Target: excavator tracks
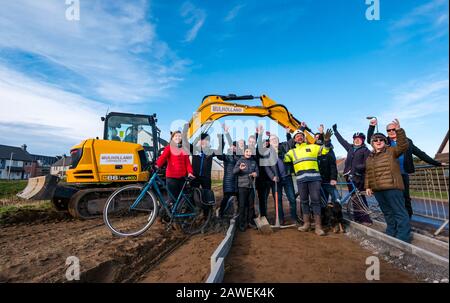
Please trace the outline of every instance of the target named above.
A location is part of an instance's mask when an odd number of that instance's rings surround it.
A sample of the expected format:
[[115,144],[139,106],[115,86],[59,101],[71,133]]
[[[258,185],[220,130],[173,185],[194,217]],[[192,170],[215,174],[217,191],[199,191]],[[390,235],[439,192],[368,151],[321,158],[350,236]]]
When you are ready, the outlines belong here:
[[107,199],[116,188],[91,188],[89,189],[84,189],[80,190],[73,195],[70,199],[68,205],[68,211],[73,217],[85,220],[94,218],[98,217],[102,215],[103,209]]

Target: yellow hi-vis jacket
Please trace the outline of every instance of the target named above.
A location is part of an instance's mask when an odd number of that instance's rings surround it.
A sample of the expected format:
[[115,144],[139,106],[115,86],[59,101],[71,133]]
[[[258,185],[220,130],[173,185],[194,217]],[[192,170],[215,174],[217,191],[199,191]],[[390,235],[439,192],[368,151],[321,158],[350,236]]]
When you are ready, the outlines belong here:
[[301,143],[303,144],[297,144],[295,148],[291,149],[285,156],[284,161],[288,163],[293,162],[294,168],[295,173],[299,182],[306,182],[319,181],[321,180],[317,158],[321,155],[325,155],[329,153],[331,147],[327,147],[324,145]]

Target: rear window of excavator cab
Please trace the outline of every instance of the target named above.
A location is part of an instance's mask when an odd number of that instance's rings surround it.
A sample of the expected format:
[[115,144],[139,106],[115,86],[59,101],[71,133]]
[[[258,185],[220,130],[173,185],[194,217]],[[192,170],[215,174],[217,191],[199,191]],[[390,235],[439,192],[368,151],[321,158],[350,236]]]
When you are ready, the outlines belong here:
[[111,116],[107,121],[107,139],[109,140],[127,142],[133,143],[137,143],[145,147],[149,147],[153,146],[152,137],[152,129],[149,123],[147,118],[141,117]]

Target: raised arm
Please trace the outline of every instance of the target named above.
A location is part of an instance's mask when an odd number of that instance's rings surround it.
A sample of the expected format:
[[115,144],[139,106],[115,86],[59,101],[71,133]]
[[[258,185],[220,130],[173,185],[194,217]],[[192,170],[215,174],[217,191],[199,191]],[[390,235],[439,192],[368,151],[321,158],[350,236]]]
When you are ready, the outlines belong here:
[[189,124],[186,123],[183,128],[182,132],[182,136],[183,148],[191,154],[193,154],[194,148],[195,147],[191,144],[189,142],[188,136]]
[[377,119],[375,118],[374,118],[370,120],[370,122],[367,134],[367,140],[368,144],[371,144],[371,139],[375,131],[375,128],[378,123]]
[[397,135],[397,144],[395,147],[391,147],[393,150],[396,158],[400,157],[403,153],[407,151],[409,146],[409,143],[404,130],[401,128],[398,119],[395,119],[392,123],[395,127]]
[[335,135],[338,141],[343,147],[346,151],[349,151],[352,147],[352,145],[344,139],[338,131],[337,128],[337,124],[334,124],[332,127]]
[[428,155],[423,151],[421,150],[416,146],[414,144],[411,140],[409,140],[409,144],[411,144],[412,149],[412,153],[420,159],[424,161],[429,164],[436,166],[442,166],[442,163],[439,162],[435,160]]

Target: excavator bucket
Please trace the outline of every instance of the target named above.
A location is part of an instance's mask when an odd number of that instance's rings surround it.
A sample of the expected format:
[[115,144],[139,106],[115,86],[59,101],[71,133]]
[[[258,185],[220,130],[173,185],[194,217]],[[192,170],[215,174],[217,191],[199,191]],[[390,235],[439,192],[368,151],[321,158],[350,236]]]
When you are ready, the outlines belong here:
[[27,185],[23,191],[17,194],[18,197],[29,200],[48,200],[52,198],[58,182],[58,177],[51,175],[48,175],[40,177],[30,178]]

